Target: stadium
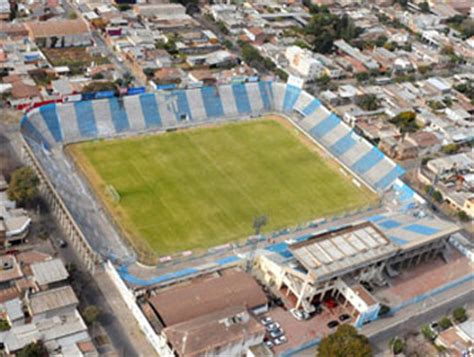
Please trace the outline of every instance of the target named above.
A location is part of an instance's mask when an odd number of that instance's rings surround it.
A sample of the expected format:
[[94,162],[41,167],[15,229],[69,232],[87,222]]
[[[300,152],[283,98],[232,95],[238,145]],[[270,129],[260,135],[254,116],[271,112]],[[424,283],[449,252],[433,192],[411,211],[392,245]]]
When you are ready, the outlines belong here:
[[[72,245],[92,273],[98,268],[108,274],[148,340],[159,355],[181,355],[177,349],[190,347],[175,333],[185,325],[188,331],[208,333],[209,319],[218,324],[246,312],[245,305],[256,315],[266,314],[279,319],[286,331],[299,331],[288,311],[269,307],[267,299],[279,299],[287,309],[301,309],[310,315],[329,300],[338,301],[341,311],[351,315],[347,322],[359,327],[378,319],[384,301],[394,312],[427,299],[473,279],[466,258],[448,248],[459,228],[453,223],[437,217],[426,208],[426,201],[401,180],[404,170],[358,134],[310,94],[290,83],[260,81],[117,96],[112,93],[97,93],[77,101],[43,105],[28,112],[21,121],[23,160],[36,170],[41,182],[40,189]],[[275,351],[280,355],[290,356],[318,344],[333,313],[327,311],[304,324],[307,333],[297,333]],[[264,337],[254,316],[238,326],[243,332],[242,346],[261,344]],[[215,334],[220,353],[231,355],[236,333],[226,337]],[[436,281],[417,271],[432,267],[450,270]],[[401,275],[408,271],[413,273],[413,289],[406,289]],[[200,340],[195,346],[215,355],[215,350]],[[258,220],[265,223],[259,235],[254,230]],[[257,329],[255,335],[245,335],[251,323]],[[182,301],[197,305],[200,309],[186,309]],[[196,316],[180,316],[192,310]]]
[[[24,149],[65,210],[64,214],[84,241],[84,246],[99,257],[133,259],[149,264],[159,257],[197,248],[206,249],[238,240],[252,235],[252,217],[267,214],[269,218],[267,231],[274,231],[373,203],[396,182],[405,195],[412,196],[409,188],[397,179],[404,173],[402,169],[355,132],[308,93],[293,85],[276,82],[256,82],[178,90],[47,105],[32,110],[21,121],[21,130],[25,143]],[[208,194],[192,207],[195,212],[202,211],[206,202],[219,206],[219,202],[236,202],[237,208],[225,204],[190,221],[191,209],[184,209],[159,216],[160,207],[148,201],[158,201],[175,188],[177,181],[191,188],[184,193],[169,196],[170,201],[183,200],[186,206],[194,195],[192,175],[219,160],[231,166],[234,150],[239,161],[251,156],[247,163],[237,167],[225,167],[220,162],[200,179],[210,180]],[[161,187],[155,200],[149,200],[150,190],[142,191],[143,185],[157,185],[156,181],[138,183],[125,177],[140,177],[155,164],[160,182],[169,181],[170,185]],[[265,192],[243,188],[245,179],[235,174],[244,171],[256,173],[257,178],[249,177],[247,183],[255,188],[271,184],[271,178],[279,174],[286,185],[276,183]],[[213,215],[217,218],[206,226],[223,224],[219,231],[200,229]],[[201,162],[187,176],[182,172],[191,162]],[[147,161],[145,149],[151,145],[158,151]],[[215,191],[236,191],[232,197],[220,197]],[[167,174],[182,161],[188,157],[174,175]],[[218,181],[216,171],[234,185]],[[166,244],[167,239],[171,241],[185,240],[184,244]],[[313,181],[319,183],[311,190],[298,190],[310,186]],[[236,198],[247,194],[252,197],[241,202]],[[160,234],[157,230],[163,232],[164,239],[154,244]],[[124,198],[121,193],[137,190]],[[140,160],[143,167],[134,173]],[[164,157],[163,162],[157,162],[157,156]],[[226,138],[216,144],[217,137]],[[231,142],[238,142],[242,151]],[[170,155],[171,148],[179,152]],[[229,146],[227,155],[221,153]],[[162,199],[162,206],[170,204]],[[200,150],[202,155],[192,155]],[[207,162],[202,158],[212,156]],[[301,165],[291,166],[294,161]],[[252,200],[262,204],[253,205]]]

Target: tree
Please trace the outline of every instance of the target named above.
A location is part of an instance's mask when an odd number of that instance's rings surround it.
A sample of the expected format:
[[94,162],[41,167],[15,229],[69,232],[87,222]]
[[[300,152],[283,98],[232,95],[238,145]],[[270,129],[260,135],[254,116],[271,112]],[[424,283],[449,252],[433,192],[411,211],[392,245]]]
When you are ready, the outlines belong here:
[[260,234],[261,228],[267,224],[267,216],[263,215],[261,216],[255,217],[253,222],[253,226],[256,235]]
[[448,144],[443,146],[441,149],[442,152],[448,155],[452,155],[458,152],[460,148],[460,147],[458,144],[454,143],[450,144]]
[[0,332],[10,330],[11,327],[8,321],[4,319],[0,319]]
[[451,320],[447,317],[443,317],[439,322],[438,320],[438,324],[442,330],[445,330],[451,327],[452,325],[452,324]]
[[429,325],[423,325],[421,328],[421,332],[425,338],[429,341],[433,341],[436,339],[436,335],[430,327]]
[[389,39],[384,35],[380,35],[375,41],[375,45],[378,47],[383,47],[387,41]]
[[30,167],[23,167],[14,171],[11,177],[11,180],[8,188],[7,193],[9,199],[16,202],[18,205],[23,206],[32,202],[38,197],[39,193],[38,187],[40,182],[39,179],[34,172]]
[[461,323],[467,320],[468,318],[466,311],[463,307],[459,307],[455,309],[454,309],[452,314],[453,318],[457,323]]
[[459,221],[465,222],[469,222],[471,220],[469,216],[465,212],[461,210],[461,211],[458,212],[458,218],[461,220]]
[[36,341],[38,342],[33,342],[29,344],[22,349],[18,352],[16,354],[17,357],[46,357],[48,356],[48,352],[45,346],[44,345],[41,341]]
[[418,4],[418,5],[420,9],[423,13],[430,13],[430,8],[429,3],[425,1],[426,2],[422,2]]
[[372,350],[368,339],[366,336],[359,334],[357,330],[351,325],[344,324],[339,326],[335,333],[325,337],[321,341],[318,347],[318,357],[352,356],[353,357],[367,357],[372,355]]
[[402,112],[397,115],[388,121],[391,123],[397,126],[399,129],[401,133],[414,132],[418,130],[419,128],[418,124],[416,122],[416,113],[411,111],[405,111],[407,112]]
[[358,82],[364,82],[368,80],[370,76],[368,72],[360,72],[356,74],[356,78]]
[[96,322],[100,316],[102,312],[101,312],[100,308],[95,305],[89,305],[82,311],[82,315],[85,321],[88,325],[92,324]]
[[443,201],[443,196],[441,192],[437,190],[433,192],[432,196],[433,200],[439,203],[442,203]]
[[392,350],[395,355],[402,353],[406,346],[406,343],[401,339],[396,337],[390,340],[389,344]]
[[357,104],[363,109],[367,111],[373,111],[378,109],[379,107],[379,103],[378,98],[374,95],[370,94],[362,96],[359,100],[358,98]]

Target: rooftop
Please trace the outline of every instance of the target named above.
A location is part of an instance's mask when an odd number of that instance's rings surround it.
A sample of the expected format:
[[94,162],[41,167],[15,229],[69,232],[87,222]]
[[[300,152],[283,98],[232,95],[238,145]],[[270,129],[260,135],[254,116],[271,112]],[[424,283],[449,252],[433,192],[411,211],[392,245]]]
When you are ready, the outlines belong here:
[[316,279],[326,278],[335,274],[355,269],[361,265],[366,264],[371,261],[375,262],[395,254],[398,249],[379,229],[369,222],[366,222],[353,226],[323,233],[315,236],[303,242],[294,244],[289,247],[290,250],[296,258],[309,272]]
[[240,306],[244,306],[250,308],[266,304],[268,300],[261,288],[251,276],[237,269],[223,271],[221,275],[209,275],[201,278],[197,278],[177,286],[173,286],[168,289],[158,293],[150,298],[149,302],[157,312],[166,326],[170,326],[231,307]]
[[31,268],[36,281],[40,286],[62,281],[66,280],[70,276],[61,260],[57,258],[57,259],[50,260],[32,264]]
[[238,343],[240,341],[245,341],[258,334],[263,335],[266,329],[243,307],[228,307],[230,308],[203,316],[165,328],[163,332],[179,356],[200,356],[221,346]]
[[80,19],[69,20],[65,19],[54,19],[46,21],[29,22],[25,24],[29,28],[31,35],[35,38],[40,38],[56,36],[61,36],[74,35],[81,34],[89,32],[89,28],[87,24],[84,20]]
[[35,315],[39,314],[71,305],[75,305],[78,304],[78,300],[73,290],[70,286],[66,286],[46,291],[31,295],[30,299],[30,303],[32,314]]

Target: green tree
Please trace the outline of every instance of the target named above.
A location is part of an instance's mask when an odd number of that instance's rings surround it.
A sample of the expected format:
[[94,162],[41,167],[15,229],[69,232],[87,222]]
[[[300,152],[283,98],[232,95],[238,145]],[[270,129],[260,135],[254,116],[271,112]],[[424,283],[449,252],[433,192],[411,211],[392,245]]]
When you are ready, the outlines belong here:
[[442,203],[443,201],[443,196],[441,192],[437,190],[433,192],[432,196],[433,200],[439,203]]
[[321,341],[318,347],[318,357],[335,357],[339,356],[364,357],[368,357],[372,355],[372,350],[368,339],[363,335],[359,334],[357,330],[351,325],[344,324],[339,326],[335,333],[325,337]]
[[461,323],[467,320],[468,318],[466,311],[463,307],[459,307],[455,309],[454,309],[452,314],[453,318],[457,323]]
[[29,344],[22,349],[18,352],[16,354],[17,357],[46,357],[48,356],[48,352],[46,348],[41,341],[36,341],[38,342],[33,342]]
[[418,130],[419,128],[418,124],[416,122],[416,113],[411,111],[405,111],[407,112],[402,112],[396,116],[389,120],[389,122],[390,122],[398,127],[401,133],[414,132]]
[[418,4],[418,5],[420,9],[423,13],[430,13],[430,8],[429,3],[425,1],[426,2],[422,2]]
[[469,222],[471,220],[469,216],[465,212],[461,210],[461,211],[458,212],[458,218],[461,220],[459,221],[465,222]]
[[368,80],[370,76],[371,75],[367,72],[360,72],[356,74],[356,78],[358,82],[364,82]]
[[330,83],[331,79],[326,73],[315,79],[316,84],[322,89],[326,89],[328,84]]
[[363,109],[367,111],[373,111],[378,109],[379,107],[379,102],[378,98],[374,95],[370,94],[367,94],[358,99],[357,104]]
[[0,319],[0,332],[2,331],[6,331],[10,329],[11,327],[8,321],[4,319]]
[[421,328],[421,332],[425,338],[429,341],[434,341],[436,337],[436,335],[432,330],[429,325],[423,325]]
[[375,41],[375,45],[378,47],[383,47],[387,41],[389,39],[384,35],[380,35]]
[[99,307],[95,305],[89,305],[82,311],[82,315],[85,321],[88,325],[95,323],[98,319],[102,313]]
[[452,325],[452,321],[447,317],[443,317],[442,319],[438,321],[438,324],[442,330],[445,330],[451,327]]
[[34,201],[38,197],[39,193],[38,187],[40,182],[39,179],[34,172],[30,167],[23,167],[14,171],[11,177],[11,180],[8,188],[7,193],[9,199],[16,202],[18,205],[23,206],[28,204]]
[[443,146],[441,149],[442,152],[448,155],[452,155],[457,153],[460,149],[460,147],[458,144],[454,143],[450,144],[448,144]]
[[406,346],[406,342],[399,338],[394,338],[390,340],[389,344],[392,350],[395,355],[402,353]]

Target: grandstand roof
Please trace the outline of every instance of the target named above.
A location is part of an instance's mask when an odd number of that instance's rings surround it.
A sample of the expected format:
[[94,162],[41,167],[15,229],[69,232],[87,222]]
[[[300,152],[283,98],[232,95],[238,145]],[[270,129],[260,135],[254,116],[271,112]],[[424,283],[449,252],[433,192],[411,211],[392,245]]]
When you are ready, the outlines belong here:
[[357,225],[323,233],[315,236],[303,242],[292,245],[289,248],[298,261],[302,264],[315,279],[319,280],[351,271],[369,263],[379,261],[387,258],[393,255],[398,251],[398,247],[389,240],[379,229],[369,222],[365,222]]
[[267,299],[262,289],[251,276],[242,271],[233,269],[223,271],[221,275],[212,274],[202,278],[196,278],[185,283],[168,289],[150,298],[149,302],[158,313],[167,327],[231,307],[240,306],[244,306],[250,309],[267,303]]
[[371,221],[375,223],[394,244],[399,246],[403,249],[407,250],[426,243],[457,232],[461,229],[458,226],[451,222],[439,219],[433,216],[422,213],[413,214],[401,212],[388,215],[383,215],[371,218]]

